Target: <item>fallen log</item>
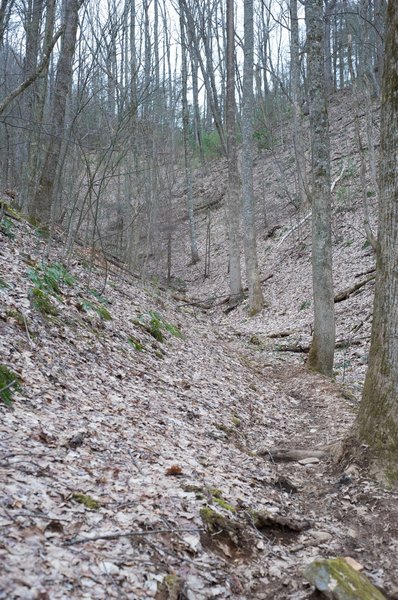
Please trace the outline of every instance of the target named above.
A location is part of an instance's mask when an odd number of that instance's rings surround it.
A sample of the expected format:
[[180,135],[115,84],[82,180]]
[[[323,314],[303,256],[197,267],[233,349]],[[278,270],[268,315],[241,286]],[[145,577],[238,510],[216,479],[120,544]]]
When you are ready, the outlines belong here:
[[271,461],[278,462],[294,462],[308,458],[316,458],[320,459],[328,456],[331,450],[329,446],[324,448],[313,449],[283,448],[259,448],[256,453],[259,456],[267,456]]
[[[309,353],[310,349],[310,345],[294,344],[290,344],[288,345],[283,345],[276,348],[275,347],[275,351],[285,352],[300,353]],[[362,344],[364,340],[362,339],[353,340],[347,339],[342,340],[337,340],[335,344],[336,349],[344,348],[352,346],[357,346]]]
[[354,293],[363,287],[370,281],[374,280],[375,278],[375,274],[372,274],[365,279],[342,291],[337,294],[334,298],[334,303],[337,303],[343,301],[347,299]]

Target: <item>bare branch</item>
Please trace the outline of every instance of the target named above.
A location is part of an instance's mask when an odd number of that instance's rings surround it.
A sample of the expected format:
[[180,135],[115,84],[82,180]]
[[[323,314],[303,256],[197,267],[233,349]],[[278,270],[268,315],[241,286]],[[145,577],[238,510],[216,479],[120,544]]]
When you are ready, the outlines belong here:
[[38,66],[36,71],[30,76],[26,79],[17,87],[1,102],[0,107],[0,115],[4,112],[11,102],[22,93],[37,79],[38,79],[47,66],[49,62],[53,48],[64,31],[65,27],[63,25],[57,32],[52,39],[47,50]]

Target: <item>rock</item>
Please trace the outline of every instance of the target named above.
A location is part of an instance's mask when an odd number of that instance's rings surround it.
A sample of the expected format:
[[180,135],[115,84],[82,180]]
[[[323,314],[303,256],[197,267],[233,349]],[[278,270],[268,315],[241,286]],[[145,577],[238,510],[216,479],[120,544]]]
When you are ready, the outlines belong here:
[[386,600],[385,596],[362,574],[358,572],[347,563],[343,557],[332,559],[320,559],[313,562],[305,569],[304,574],[305,578],[329,599],[336,600]]
[[323,531],[314,531],[310,533],[316,544],[320,544],[328,542],[333,536],[329,532]]
[[81,431],[70,437],[67,443],[68,447],[75,449],[80,446],[83,445],[86,435],[87,437],[87,432],[85,431]]
[[307,457],[309,458],[305,458],[298,461],[300,465],[305,466],[306,466],[319,463],[320,461],[320,459],[316,457]]

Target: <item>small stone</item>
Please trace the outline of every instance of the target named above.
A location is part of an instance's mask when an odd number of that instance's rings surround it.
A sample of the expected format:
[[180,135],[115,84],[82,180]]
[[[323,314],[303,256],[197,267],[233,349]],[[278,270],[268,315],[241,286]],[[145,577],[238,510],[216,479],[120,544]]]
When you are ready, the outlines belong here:
[[279,579],[282,577],[282,573],[280,568],[279,567],[275,565],[271,565],[268,570],[268,574],[271,578],[272,577]]
[[311,531],[311,536],[316,544],[320,544],[328,542],[332,538],[332,534],[328,532],[324,531],[313,531],[312,533]]
[[309,458],[305,458],[298,461],[300,465],[305,466],[306,466],[319,463],[320,461],[320,459],[316,457],[307,457]]
[[344,557],[344,559],[354,570],[358,572],[362,571],[364,567],[361,564],[351,557]]
[[82,445],[86,436],[86,432],[82,431],[74,435],[68,440],[67,444],[69,447],[74,449]]

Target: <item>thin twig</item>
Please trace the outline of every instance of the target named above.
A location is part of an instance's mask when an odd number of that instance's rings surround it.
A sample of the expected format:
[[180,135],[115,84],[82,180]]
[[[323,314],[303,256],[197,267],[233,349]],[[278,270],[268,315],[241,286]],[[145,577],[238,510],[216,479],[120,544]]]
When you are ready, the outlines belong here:
[[34,344],[31,338],[26,318],[24,314],[22,314],[26,331],[29,342],[32,348],[33,346],[34,348]]
[[121,532],[101,535],[97,536],[72,539],[63,543],[67,546],[74,545],[93,541],[102,540],[111,540],[118,539],[124,537],[133,537],[151,535],[156,534],[160,534],[180,532],[186,532],[190,533],[199,532],[203,531],[203,528],[178,528],[174,529],[163,529],[144,531],[139,531]]

